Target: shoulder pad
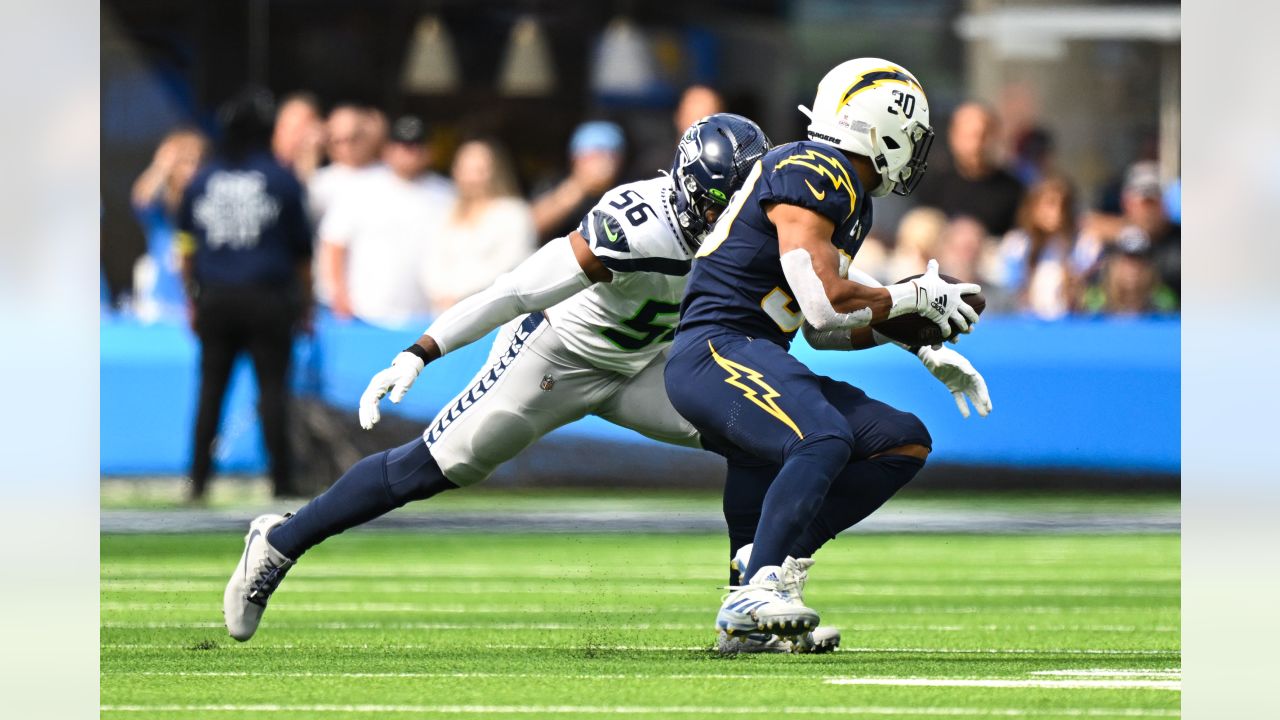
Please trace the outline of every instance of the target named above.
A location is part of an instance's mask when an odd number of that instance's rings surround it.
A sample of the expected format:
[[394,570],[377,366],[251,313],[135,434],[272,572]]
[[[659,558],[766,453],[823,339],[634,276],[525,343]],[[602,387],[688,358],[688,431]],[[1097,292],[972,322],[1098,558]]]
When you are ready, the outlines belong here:
[[817,211],[839,225],[852,216],[858,209],[862,193],[855,174],[846,158],[836,149],[810,142],[799,142],[781,146],[770,152],[763,161],[766,184],[766,196],[777,201],[798,205]]

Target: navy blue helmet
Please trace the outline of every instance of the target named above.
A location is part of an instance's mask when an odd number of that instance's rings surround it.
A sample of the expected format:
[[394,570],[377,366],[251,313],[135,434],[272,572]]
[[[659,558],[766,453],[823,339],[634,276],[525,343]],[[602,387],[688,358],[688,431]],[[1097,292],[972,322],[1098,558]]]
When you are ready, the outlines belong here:
[[687,239],[696,246],[704,239],[711,225],[706,216],[710,209],[724,209],[734,191],[740,188],[751,168],[771,147],[771,142],[756,123],[742,116],[728,113],[718,113],[706,117],[689,127],[680,140],[671,171],[675,183],[677,219]]

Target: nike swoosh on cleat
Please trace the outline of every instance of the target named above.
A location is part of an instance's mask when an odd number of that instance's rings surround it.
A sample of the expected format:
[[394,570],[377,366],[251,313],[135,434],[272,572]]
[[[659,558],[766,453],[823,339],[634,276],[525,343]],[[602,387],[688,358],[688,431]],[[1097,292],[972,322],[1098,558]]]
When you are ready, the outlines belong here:
[[261,535],[261,531],[255,527],[251,532],[246,544],[244,559],[244,579],[248,580],[248,564],[249,552],[255,539]]

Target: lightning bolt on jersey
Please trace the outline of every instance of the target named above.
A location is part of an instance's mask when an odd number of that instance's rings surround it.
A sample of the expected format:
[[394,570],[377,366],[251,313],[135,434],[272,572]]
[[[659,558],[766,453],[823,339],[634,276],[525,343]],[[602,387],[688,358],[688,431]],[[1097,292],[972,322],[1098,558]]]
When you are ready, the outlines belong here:
[[803,140],[776,147],[758,161],[697,254],[681,309],[679,332],[716,327],[759,339],[767,339],[786,348],[805,320],[781,268],[777,231],[766,215],[767,208],[777,202],[809,208],[832,221],[837,226],[831,240],[841,254],[841,276],[845,275],[872,223],[872,200],[863,192],[851,163],[840,150],[820,143]]
[[565,346],[594,366],[633,377],[672,342],[694,249],[686,243],[677,224],[672,203],[673,183],[666,176],[622,185],[606,193],[583,220],[579,230],[595,255],[613,274],[612,282],[595,284],[547,310],[547,316]]

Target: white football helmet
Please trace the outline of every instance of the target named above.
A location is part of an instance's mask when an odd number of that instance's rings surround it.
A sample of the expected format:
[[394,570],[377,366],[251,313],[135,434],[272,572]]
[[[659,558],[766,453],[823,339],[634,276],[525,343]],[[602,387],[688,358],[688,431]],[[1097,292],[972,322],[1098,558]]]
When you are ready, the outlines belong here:
[[880,58],[859,58],[844,62],[828,72],[819,84],[812,110],[804,106],[798,107],[811,121],[808,127],[809,138],[871,159],[881,177],[881,183],[869,193],[875,198],[892,192],[907,196],[917,187],[927,167],[926,160],[934,135],[929,119],[929,106],[923,89],[915,76],[900,66]]

